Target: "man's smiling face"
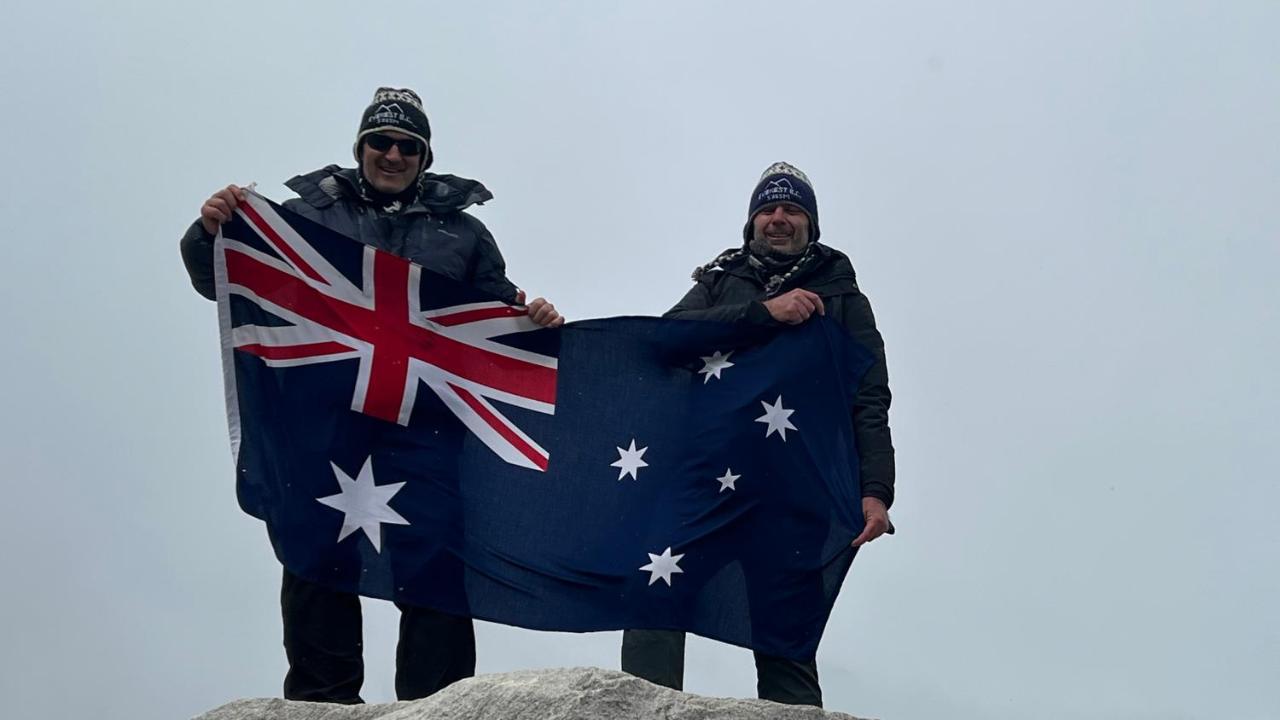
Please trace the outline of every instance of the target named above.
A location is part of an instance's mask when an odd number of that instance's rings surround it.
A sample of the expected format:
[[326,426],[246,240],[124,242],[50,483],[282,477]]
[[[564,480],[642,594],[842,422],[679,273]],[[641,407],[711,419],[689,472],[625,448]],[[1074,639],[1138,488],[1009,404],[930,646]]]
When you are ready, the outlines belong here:
[[790,203],[778,203],[761,208],[753,217],[753,239],[751,245],[756,252],[768,251],[790,255],[801,254],[809,240],[810,225],[808,215],[797,205]]
[[380,151],[371,146],[367,136],[361,144],[361,164],[365,179],[377,190],[388,195],[396,195],[404,191],[417,180],[419,167],[423,159],[422,145],[409,135],[391,130],[383,130],[376,134],[388,137],[395,141],[411,141],[419,150],[415,155],[405,155],[400,148],[400,143],[393,143],[384,151]]

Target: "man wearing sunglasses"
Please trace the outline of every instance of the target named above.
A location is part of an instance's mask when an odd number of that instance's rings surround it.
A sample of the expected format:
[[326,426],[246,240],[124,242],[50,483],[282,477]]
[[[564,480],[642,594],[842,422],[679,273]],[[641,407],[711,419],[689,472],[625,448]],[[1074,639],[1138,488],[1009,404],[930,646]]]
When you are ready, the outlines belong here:
[[[300,196],[285,202],[285,207],[359,241],[406,258],[426,268],[477,287],[511,303],[524,303],[525,295],[506,278],[505,263],[494,240],[483,224],[463,210],[491,199],[493,195],[477,180],[427,172],[433,161],[429,123],[418,95],[409,89],[379,88],[362,116],[353,150],[358,167],[345,169],[334,164],[291,179],[285,184]],[[285,647],[289,668],[283,687],[286,699],[357,704],[363,679],[361,611],[359,597],[321,587],[285,571],[281,595]],[[398,699],[423,698],[455,681],[474,675],[475,643],[472,620],[402,604],[395,682]],[[211,196],[181,241],[182,256],[195,290],[214,300],[213,241],[220,225],[230,219],[245,191],[232,184]],[[539,297],[528,304],[531,320],[552,328],[564,322],[552,304]]]

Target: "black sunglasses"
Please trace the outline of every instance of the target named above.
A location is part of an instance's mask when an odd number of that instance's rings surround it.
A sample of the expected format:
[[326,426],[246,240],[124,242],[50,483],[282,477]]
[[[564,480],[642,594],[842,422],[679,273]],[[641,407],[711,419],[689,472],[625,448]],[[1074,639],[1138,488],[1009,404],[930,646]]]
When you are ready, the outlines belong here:
[[420,155],[422,151],[422,145],[418,140],[409,138],[403,139],[397,139],[387,135],[374,133],[365,136],[365,142],[376,151],[384,153],[390,151],[393,145],[397,147],[402,156],[411,157]]

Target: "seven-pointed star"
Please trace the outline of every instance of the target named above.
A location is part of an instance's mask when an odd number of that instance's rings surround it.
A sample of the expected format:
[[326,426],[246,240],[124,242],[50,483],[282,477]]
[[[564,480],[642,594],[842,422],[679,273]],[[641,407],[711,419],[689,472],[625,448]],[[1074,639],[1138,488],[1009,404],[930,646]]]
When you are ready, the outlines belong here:
[[766,438],[776,432],[780,434],[784,442],[786,441],[786,430],[798,430],[788,419],[790,415],[794,413],[794,409],[783,409],[781,396],[779,395],[773,406],[761,400],[761,403],[765,410],[765,414],[754,421],[768,424]]
[[646,553],[651,562],[639,568],[640,571],[646,571],[651,573],[648,585],[654,584],[658,579],[662,579],[671,587],[671,580],[673,573],[680,573],[684,571],[678,567],[678,562],[685,556],[681,554],[672,556],[670,546],[660,555]]
[[735,481],[741,477],[741,475],[733,475],[731,469],[727,468],[725,475],[716,479],[720,482],[721,486],[718,492],[722,492],[727,489],[736,491]]
[[618,479],[619,481],[629,474],[634,479],[638,480],[638,470],[649,465],[642,458],[648,447],[637,450],[635,440],[632,438],[629,449],[617,448],[621,457],[610,466],[620,468]]
[[360,471],[357,478],[353,480],[335,464],[331,464],[341,490],[339,494],[318,498],[317,501],[344,513],[344,521],[338,539],[338,543],[358,529],[363,531],[380,554],[381,536],[380,523],[406,525],[411,524],[388,506],[388,502],[406,484],[402,482],[379,486],[375,485],[370,456]]
[[705,385],[713,376],[717,379],[721,379],[721,371],[735,365],[728,360],[733,351],[723,354],[719,351],[714,351],[712,356],[702,356],[701,358],[704,362],[704,367],[697,372],[705,375],[704,380]]

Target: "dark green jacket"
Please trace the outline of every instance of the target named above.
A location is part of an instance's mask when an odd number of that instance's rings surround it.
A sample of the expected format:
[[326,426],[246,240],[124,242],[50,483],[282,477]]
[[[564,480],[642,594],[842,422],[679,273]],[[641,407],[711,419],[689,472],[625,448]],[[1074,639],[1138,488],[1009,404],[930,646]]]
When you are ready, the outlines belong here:
[[[286,201],[283,206],[344,235],[410,260],[430,270],[469,284],[514,303],[516,288],[505,276],[505,263],[494,239],[482,223],[462,210],[491,199],[493,195],[479,182],[450,175],[424,174],[418,199],[407,207],[394,212],[378,207],[362,195],[357,184],[357,170],[331,165],[316,171],[294,177],[285,184],[300,196]],[[214,299],[213,239],[197,220],[187,231],[179,246],[194,288],[206,298]]]
[[[773,295],[779,295],[797,287],[809,290],[822,297],[826,315],[841,323],[852,337],[873,353],[875,361],[864,377],[852,408],[852,421],[860,462],[860,479],[863,496],[877,497],[891,507],[894,497],[895,464],[888,415],[891,399],[882,337],[876,327],[870,303],[857,286],[854,268],[846,255],[825,245],[815,244],[816,262],[783,284]],[[765,307],[767,274],[751,264],[745,254],[739,253],[729,259],[706,266],[698,271],[696,284],[665,317],[750,323],[760,325],[779,325]],[[734,253],[727,251],[721,258]]]

